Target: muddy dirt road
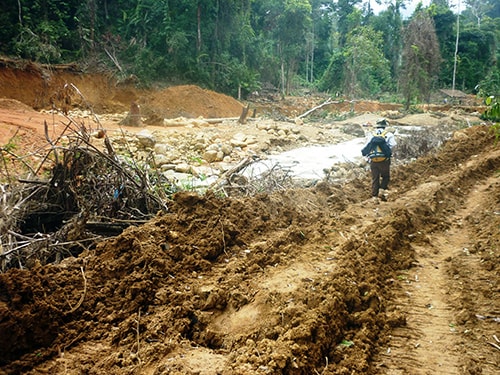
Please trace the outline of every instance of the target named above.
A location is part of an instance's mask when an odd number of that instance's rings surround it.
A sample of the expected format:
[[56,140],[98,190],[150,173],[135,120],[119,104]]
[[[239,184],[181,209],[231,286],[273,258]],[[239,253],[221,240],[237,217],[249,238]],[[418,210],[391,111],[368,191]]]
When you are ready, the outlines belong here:
[[500,370],[499,292],[500,196],[500,150],[488,126],[476,125],[459,131],[437,152],[393,169],[390,198],[385,202],[369,200],[368,176],[343,183],[318,182],[314,187],[241,198],[221,198],[210,194],[199,196],[185,192],[176,194],[167,211],[140,227],[130,227],[120,235],[61,263],[21,270],[13,269],[0,275],[0,374],[435,374],[497,374]]

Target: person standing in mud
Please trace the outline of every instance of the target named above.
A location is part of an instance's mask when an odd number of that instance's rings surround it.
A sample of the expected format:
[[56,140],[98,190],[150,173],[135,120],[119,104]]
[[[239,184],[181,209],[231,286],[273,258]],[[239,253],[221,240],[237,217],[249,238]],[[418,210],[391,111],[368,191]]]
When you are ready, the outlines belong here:
[[390,169],[392,153],[392,149],[396,146],[396,142],[393,128],[389,128],[389,122],[385,119],[381,119],[376,122],[376,129],[369,137],[362,151],[362,155],[366,157],[370,165],[371,175],[371,194],[374,199],[378,198],[380,193],[383,201],[387,200],[388,194],[388,188],[390,180]]

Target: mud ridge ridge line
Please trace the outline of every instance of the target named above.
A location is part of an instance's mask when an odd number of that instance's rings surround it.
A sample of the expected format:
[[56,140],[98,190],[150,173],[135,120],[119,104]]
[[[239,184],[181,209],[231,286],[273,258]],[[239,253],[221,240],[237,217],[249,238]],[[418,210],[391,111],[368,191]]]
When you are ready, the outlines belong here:
[[[412,209],[416,207],[433,212],[435,209],[436,201],[439,197],[441,193],[448,193],[450,186],[456,186],[456,181],[460,180],[470,173],[482,173],[491,172],[491,165],[497,165],[500,159],[500,154],[496,152],[496,155],[492,155],[483,163],[472,165],[472,168],[462,170],[456,178],[446,184],[442,184],[438,182],[422,184],[429,194],[430,199],[425,202],[419,202],[415,200],[413,204],[407,204],[404,210],[395,215],[396,219],[388,218],[383,214],[377,223],[369,224],[368,227],[375,228],[375,231],[365,230],[361,229],[362,233],[372,233],[363,239],[356,238],[352,238],[346,241],[342,246],[344,257],[352,260],[355,256],[363,257],[366,252],[363,246],[374,247],[373,243],[378,243],[378,249],[382,250],[384,247],[392,252],[406,249],[406,238],[410,233],[406,230],[412,228]],[[384,261],[376,262],[377,259],[372,259],[373,264],[364,267],[364,272],[368,273],[375,272],[386,263]],[[449,314],[454,310],[448,306],[440,307],[435,317],[439,318],[443,315],[442,311],[447,312]],[[429,315],[423,309],[418,314],[428,317]],[[440,333],[446,333],[448,328],[447,324],[443,324],[445,328]],[[393,228],[392,233],[387,236],[387,228]],[[384,228],[383,233],[376,230],[377,226]],[[447,201],[440,211],[448,208]],[[380,240],[381,234],[385,238],[381,245]],[[431,225],[426,228],[432,230],[435,225]],[[363,283],[363,276],[357,281]],[[390,254],[385,254],[385,257],[390,257]],[[445,318],[444,323],[449,321]],[[338,263],[342,264],[340,258]],[[452,370],[451,374],[456,373]],[[422,187],[417,187],[417,190]]]
[[[383,333],[387,303],[391,294],[386,282],[387,276],[402,268],[393,258],[401,253],[414,251],[408,236],[415,226],[411,210],[421,207],[427,212],[431,212],[439,197],[437,192],[448,193],[447,186],[442,187],[436,181],[425,186],[430,189],[430,197],[421,203],[415,201],[402,208],[400,203],[404,203],[403,199],[388,203],[386,210],[396,207],[393,220],[382,215],[379,223],[367,225],[360,233],[368,233],[366,237],[355,236],[338,247],[338,258],[332,272],[318,280],[301,281],[300,288],[307,290],[309,294],[298,301],[308,308],[302,313],[316,330],[309,332],[301,332],[285,319],[291,319],[292,314],[289,312],[282,321],[276,321],[276,325],[283,325],[283,330],[276,341],[282,343],[283,352],[277,353],[291,359],[292,349],[316,341],[317,337],[326,338],[320,352],[311,350],[309,359],[314,358],[319,362],[310,364],[321,370],[325,363],[318,363],[330,352],[342,355],[336,347],[342,339],[353,339],[360,361],[368,361],[372,356],[378,335]],[[287,314],[285,300],[277,300],[272,312],[281,317]],[[331,327],[329,322],[333,320],[335,311],[341,311],[340,315],[343,328]],[[266,337],[266,333],[250,332],[248,336],[255,334],[271,342],[272,338]],[[454,202],[450,200],[443,203],[444,208],[451,209]],[[316,295],[318,290],[328,297],[324,300],[319,299]],[[486,163],[478,166],[477,171],[488,170]],[[356,266],[345,268],[354,272],[345,273],[343,264]],[[302,243],[292,244],[303,251]],[[423,229],[432,229],[434,225],[427,225]],[[297,359],[304,361],[307,357],[302,356]],[[421,192],[425,191],[424,187],[418,186]],[[498,164],[498,157],[491,164]],[[454,193],[451,197],[458,197],[459,193]],[[344,285],[349,285],[344,289],[338,289]],[[179,280],[181,286],[186,280]],[[371,320],[373,316],[381,319]],[[143,321],[149,318],[142,316]],[[377,320],[383,323],[374,324]],[[293,294],[298,299],[299,295]]]
[[[408,313],[408,327],[397,329],[391,336],[391,340],[387,350],[384,366],[387,374],[397,374],[399,370],[414,373],[420,373],[415,369],[409,369],[401,366],[401,358],[404,356],[408,362],[417,363],[419,368],[425,368],[425,373],[434,372],[438,373],[457,374],[461,372],[458,364],[462,364],[467,353],[460,351],[457,341],[454,324],[456,309],[450,305],[450,298],[446,281],[449,277],[447,269],[450,265],[446,264],[450,256],[456,257],[466,245],[470,238],[455,222],[449,230],[433,233],[428,245],[414,245],[419,261],[419,267],[408,272],[414,273],[414,277],[408,277],[403,287],[404,292],[400,297],[403,301],[401,309]],[[464,217],[471,211],[470,200],[456,213],[456,217]],[[444,242],[450,243],[451,247],[458,250],[444,252],[440,251]],[[419,331],[418,335],[410,333],[415,331]],[[422,358],[426,358],[426,362],[422,364]],[[430,249],[433,256],[428,255]]]
[[[494,254],[498,249],[498,238],[490,234],[487,244],[474,227],[482,226],[481,222],[476,223],[471,227],[463,223],[476,220],[477,214],[493,214],[495,207],[490,205],[492,199],[488,199],[493,192],[489,189],[498,185],[500,175],[496,172],[477,183],[461,209],[454,215],[452,227],[445,233],[438,233],[436,239],[440,247],[452,247],[451,256],[445,259],[443,271],[453,287],[448,287],[447,298],[448,302],[452,308],[456,330],[459,335],[456,350],[460,352],[459,366],[469,373],[474,373],[479,365],[482,374],[496,374],[500,366],[500,357],[496,356],[496,361],[483,360],[486,351],[496,351],[496,349],[488,345],[487,342],[492,336],[485,333],[495,332],[496,328],[494,321],[481,320],[478,316],[491,314],[496,317],[500,311],[499,299],[494,299],[486,302],[481,296],[485,293],[496,293],[499,289],[491,273],[484,277],[484,263],[486,256],[484,250],[491,246],[489,253]],[[496,219],[497,228],[500,228],[500,219]],[[479,341],[482,345],[469,345]]]
[[[406,283],[399,292],[399,309],[407,315],[407,324],[414,329],[406,327],[398,327],[391,333],[389,345],[382,348],[375,358],[379,363],[375,366],[384,368],[384,374],[401,374],[405,373],[424,374],[431,372],[447,374],[458,374],[461,354],[456,352],[456,340],[454,336],[454,317],[455,309],[449,305],[449,297],[446,288],[448,277],[445,269],[441,267],[452,254],[448,252],[444,253],[433,245],[441,238],[454,243],[456,248],[462,249],[468,241],[468,236],[462,232],[459,236],[450,236],[450,232],[461,232],[453,221],[439,231],[429,233],[426,244],[412,244],[419,267],[410,271],[415,273],[414,278],[401,275],[406,279]],[[480,173],[480,181],[487,181],[498,166],[500,152],[496,152],[480,164],[471,162],[457,174],[455,178],[443,185],[438,182],[423,184],[415,189],[415,196],[422,196],[422,186],[427,190],[428,196],[438,198],[441,192],[450,193],[459,182],[473,174]],[[455,212],[455,216],[463,216],[462,212],[470,210],[467,206],[470,202],[462,202],[459,212]],[[440,211],[445,212],[454,205],[454,200],[447,199]],[[422,203],[406,204],[409,212],[417,206],[422,209]],[[430,198],[426,204],[432,209],[433,204],[443,202]],[[477,179],[475,185],[467,184],[466,190],[470,190],[477,185]],[[455,198],[460,201],[461,195],[454,193]],[[433,224],[426,229],[432,231]],[[434,249],[430,255],[428,248]],[[408,359],[401,362],[403,356]],[[422,363],[422,356],[427,359]],[[418,330],[419,335],[412,334]],[[412,288],[414,284],[418,284],[416,288]],[[404,365],[413,367],[409,369]],[[448,222],[449,218],[443,218]]]
[[[289,292],[280,292],[272,286],[263,291],[263,285],[269,284],[269,275],[260,276],[257,283],[260,288],[249,303],[241,307],[243,314],[252,310],[252,305],[260,306],[267,305],[270,310],[267,314],[281,317],[282,321],[277,324],[282,326],[283,331],[276,340],[280,347],[292,348],[300,343],[304,338],[302,336],[295,338],[297,328],[289,325],[289,310],[295,306],[305,303],[308,307],[305,320],[317,322],[321,328],[321,335],[329,338],[324,344],[324,353],[310,358],[325,358],[329,353],[337,351],[336,347],[345,336],[351,338],[361,347],[368,344],[372,348],[381,328],[367,320],[365,316],[376,316],[384,313],[384,302],[387,298],[383,290],[385,280],[393,268],[383,266],[390,258],[390,253],[396,246],[403,249],[406,245],[402,238],[403,232],[398,228],[410,225],[410,215],[399,215],[396,220],[388,224],[390,234],[384,237],[388,241],[376,249],[376,253],[371,253],[381,233],[377,232],[365,239],[353,238],[339,246],[336,260],[325,273],[325,267],[318,267],[321,262],[305,262],[298,257],[298,263],[289,262],[283,265],[281,272],[302,268],[315,269],[316,273],[310,277],[297,280],[295,289]],[[220,331],[221,327],[229,328],[224,316],[230,316],[231,310],[217,314],[207,322],[212,335],[224,337],[228,332]],[[363,321],[361,330],[353,329],[338,331],[338,327],[332,327],[326,322],[335,320],[340,310],[343,321]],[[329,300],[313,302],[301,301],[301,296],[297,291],[309,290],[310,298],[314,301],[314,295],[318,293],[332,296]],[[239,341],[244,341],[255,336],[251,326],[246,334],[240,333]],[[361,294],[362,301],[356,302],[350,300],[352,294]],[[363,357],[366,362],[370,359],[371,351],[357,354]],[[350,273],[352,262],[356,265],[355,269],[364,272]],[[318,255],[324,254],[328,251],[317,249]],[[348,290],[338,289],[343,285],[349,285]],[[312,365],[322,368],[320,363]],[[366,337],[365,330],[371,334]],[[381,315],[381,322],[386,319]],[[349,307],[353,303],[358,305]]]

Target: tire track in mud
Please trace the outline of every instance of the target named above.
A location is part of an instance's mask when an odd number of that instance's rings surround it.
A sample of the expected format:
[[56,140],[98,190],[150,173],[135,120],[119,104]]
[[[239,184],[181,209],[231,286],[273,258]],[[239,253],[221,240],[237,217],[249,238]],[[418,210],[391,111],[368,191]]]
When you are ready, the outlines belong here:
[[[469,299],[463,295],[471,291],[477,283],[491,284],[491,280],[479,277],[480,273],[479,265],[483,260],[480,255],[470,253],[476,233],[471,233],[470,227],[462,225],[475,211],[492,209],[487,202],[487,195],[498,189],[498,172],[500,152],[496,151],[482,164],[468,163],[456,177],[456,181],[438,182],[420,185],[417,189],[428,188],[431,195],[439,196],[439,190],[447,189],[463,180],[464,175],[479,174],[482,178],[472,180],[474,185],[466,195],[467,201],[460,203],[459,197],[452,197],[461,207],[448,219],[450,226],[441,230],[427,233],[423,241],[412,244],[416,257],[416,262],[412,268],[399,273],[396,282],[402,287],[393,303],[395,309],[406,314],[406,325],[393,329],[386,343],[375,356],[374,365],[378,372],[389,375],[416,374],[495,374],[499,369],[499,361],[480,361],[486,357],[480,352],[473,353],[467,346],[472,330],[464,325],[468,318],[460,315],[472,316],[473,312],[464,310],[460,311],[460,300]],[[497,301],[488,312],[499,311],[500,306]],[[461,306],[468,310],[482,306]],[[420,192],[408,196],[423,196]],[[466,272],[455,271],[457,267]],[[486,285],[485,291],[491,285]]]
[[[458,364],[460,354],[454,349],[457,345],[456,332],[454,325],[454,312],[448,301],[448,286],[450,282],[446,273],[444,265],[452,253],[449,248],[445,251],[441,251],[439,247],[414,246],[418,262],[416,268],[406,272],[402,272],[397,276],[403,285],[404,292],[399,298],[398,303],[400,310],[407,311],[406,326],[395,329],[384,349],[380,366],[384,373],[389,375],[398,374],[459,374]],[[430,242],[436,243],[441,239],[433,237]],[[460,247],[459,240],[455,239],[455,246]]]

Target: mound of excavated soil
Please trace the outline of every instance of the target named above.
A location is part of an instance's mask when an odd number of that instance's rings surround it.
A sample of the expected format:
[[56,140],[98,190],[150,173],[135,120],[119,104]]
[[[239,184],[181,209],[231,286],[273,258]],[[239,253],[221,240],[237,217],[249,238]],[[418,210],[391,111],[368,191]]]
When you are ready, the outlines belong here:
[[[317,187],[240,199],[221,199],[211,195],[201,197],[186,193],[177,194],[168,211],[143,226],[126,230],[123,234],[58,265],[11,271],[0,275],[0,373],[213,374],[367,374],[390,373],[419,373],[423,369],[435,373],[458,373],[458,368],[473,368],[479,356],[484,373],[492,374],[499,364],[498,353],[482,339],[496,331],[493,319],[476,319],[475,314],[492,317],[500,311],[498,296],[499,275],[495,266],[499,259],[499,185],[500,151],[487,127],[472,127],[448,142],[440,152],[394,171],[393,194],[388,202],[376,203],[365,200],[368,179],[337,186],[321,183]],[[411,315],[416,308],[420,324],[432,322],[428,330],[421,331]],[[427,292],[413,304],[411,299],[422,287]],[[465,235],[447,243],[450,233]],[[474,299],[467,297],[473,289]]]
[[0,109],[19,111],[30,113],[36,113],[36,111],[31,107],[27,105],[26,104],[14,99],[0,99]]
[[193,118],[201,116],[206,118],[213,117],[239,117],[244,106],[234,98],[192,85],[170,87],[162,90],[149,90],[139,89],[130,83],[120,83],[101,75],[83,74],[66,70],[49,70],[33,64],[18,67],[4,64],[0,60],[0,94],[2,98],[14,99],[24,103],[28,106],[37,109],[50,109],[54,107],[64,112],[77,108],[86,109],[90,106],[96,113],[108,113],[128,111],[132,102],[136,102],[143,107],[143,114],[147,116],[155,115],[164,118],[186,117]]
[[147,116],[149,111],[161,118],[173,118],[180,117],[193,118],[200,117],[209,118],[236,117],[240,115],[244,106],[236,100],[226,95],[221,94],[192,85],[185,86],[180,86],[170,87],[157,92],[141,100],[144,109],[143,114]]

